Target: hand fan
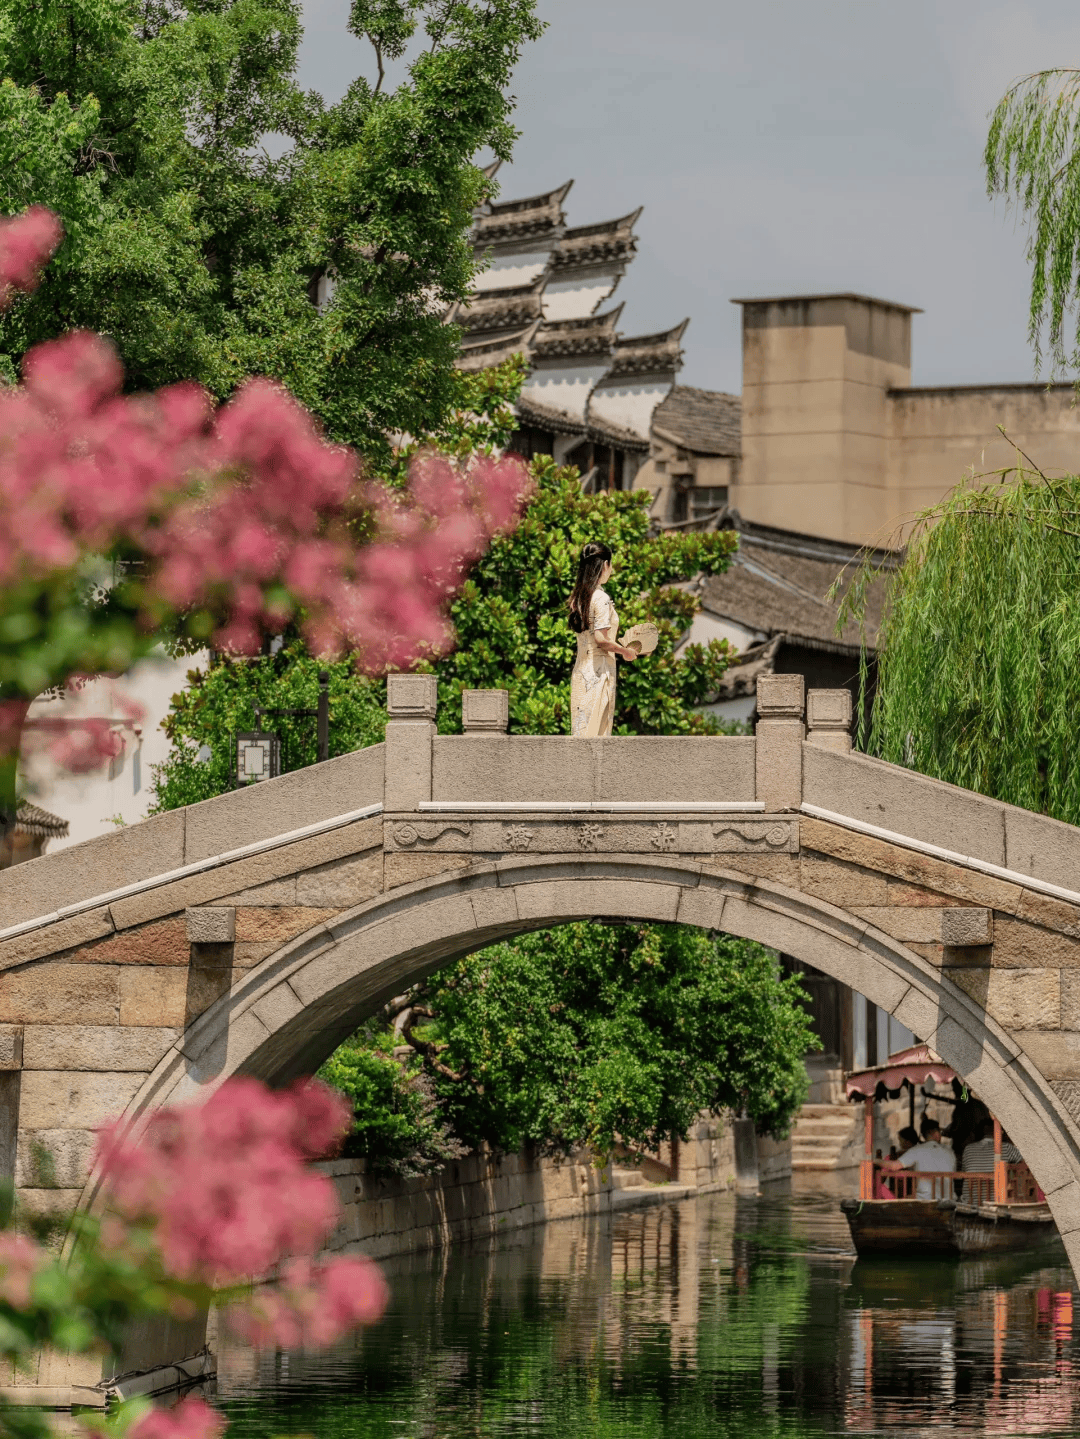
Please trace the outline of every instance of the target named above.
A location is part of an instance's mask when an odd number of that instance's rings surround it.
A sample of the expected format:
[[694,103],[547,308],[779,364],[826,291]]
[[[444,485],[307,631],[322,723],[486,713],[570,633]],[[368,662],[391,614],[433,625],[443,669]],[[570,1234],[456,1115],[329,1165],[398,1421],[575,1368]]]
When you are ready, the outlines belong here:
[[639,655],[647,655],[655,650],[658,640],[658,631],[656,626],[650,622],[630,626],[620,641],[624,648],[632,649]]

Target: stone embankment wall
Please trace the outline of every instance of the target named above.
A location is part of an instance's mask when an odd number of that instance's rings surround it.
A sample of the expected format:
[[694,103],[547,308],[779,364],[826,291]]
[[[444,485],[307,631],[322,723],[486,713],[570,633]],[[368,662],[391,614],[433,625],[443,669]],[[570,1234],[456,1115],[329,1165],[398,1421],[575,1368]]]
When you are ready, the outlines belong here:
[[[333,1251],[356,1249],[376,1258],[431,1248],[561,1219],[606,1213],[616,1207],[612,1195],[619,1194],[610,1164],[599,1168],[590,1155],[582,1151],[564,1159],[534,1158],[522,1153],[500,1156],[480,1151],[448,1165],[439,1175],[407,1180],[368,1174],[363,1159],[339,1159],[317,1166],[334,1179],[344,1215],[328,1247]],[[649,1185],[630,1191],[636,1202],[654,1202],[735,1188],[734,1146],[730,1126],[719,1119],[705,1119],[694,1128],[688,1142],[679,1146],[678,1178],[666,1185]],[[759,1137],[759,1176],[763,1183],[791,1174],[790,1140],[780,1142]]]

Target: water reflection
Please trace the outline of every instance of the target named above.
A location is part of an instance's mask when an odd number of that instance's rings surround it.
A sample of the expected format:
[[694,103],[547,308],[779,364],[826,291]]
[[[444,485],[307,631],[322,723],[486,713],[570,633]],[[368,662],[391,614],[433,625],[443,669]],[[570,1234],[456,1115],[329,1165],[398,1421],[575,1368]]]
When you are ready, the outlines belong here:
[[1072,1435],[1077,1418],[1073,1281],[1060,1245],[996,1258],[899,1262],[892,1258],[855,1261],[835,1192],[803,1189],[750,1200],[721,1195],[619,1214],[611,1222],[562,1222],[481,1245],[387,1262],[394,1298],[385,1322],[355,1342],[323,1355],[273,1355],[229,1347],[222,1353],[219,1401],[230,1413],[238,1436],[304,1432],[330,1439],[505,1439],[608,1439],[688,1439],[702,1435],[936,1434],[961,1430],[978,1434]]

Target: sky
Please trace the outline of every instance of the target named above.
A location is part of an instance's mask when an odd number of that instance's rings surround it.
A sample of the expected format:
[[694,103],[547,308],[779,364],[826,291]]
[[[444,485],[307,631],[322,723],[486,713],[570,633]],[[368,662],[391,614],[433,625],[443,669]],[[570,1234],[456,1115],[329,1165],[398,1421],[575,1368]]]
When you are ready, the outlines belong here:
[[[526,50],[514,79],[518,140],[513,163],[499,174],[504,199],[542,192],[573,178],[566,206],[570,225],[606,219],[642,206],[637,256],[614,297],[626,303],[619,326],[628,335],[667,328],[689,315],[681,383],[736,392],[742,388],[738,297],[854,291],[923,308],[913,325],[913,383],[922,385],[1028,381],[1036,376],[1027,334],[1029,274],[1023,225],[985,192],[981,160],[990,111],[1013,79],[1031,70],[1080,64],[1080,8],[1063,0],[708,0],[538,0],[546,35]],[[372,69],[368,51],[345,31],[349,0],[306,0],[299,82],[336,100],[356,73]]]

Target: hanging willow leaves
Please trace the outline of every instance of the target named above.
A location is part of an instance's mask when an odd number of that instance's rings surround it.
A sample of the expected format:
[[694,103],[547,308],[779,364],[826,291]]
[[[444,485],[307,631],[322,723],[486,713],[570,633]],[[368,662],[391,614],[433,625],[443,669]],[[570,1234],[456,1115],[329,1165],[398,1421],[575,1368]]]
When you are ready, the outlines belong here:
[[[1076,825],[1080,821],[1080,477],[1049,478],[1024,467],[1000,473],[990,486],[983,475],[961,486],[919,518],[898,571],[890,578],[888,603],[879,636],[877,682],[868,747],[871,753],[922,773]],[[856,616],[874,570],[866,565],[841,606],[841,620]]]
[[984,154],[988,193],[1002,195],[1022,212],[1031,228],[1026,255],[1032,265],[1029,332],[1038,363],[1042,358],[1044,332],[1049,346],[1052,372],[1080,366],[1080,349],[1074,337],[1069,358],[1065,319],[1080,291],[1080,69],[1051,69],[1025,77],[1011,86],[994,111]]

